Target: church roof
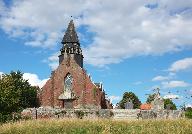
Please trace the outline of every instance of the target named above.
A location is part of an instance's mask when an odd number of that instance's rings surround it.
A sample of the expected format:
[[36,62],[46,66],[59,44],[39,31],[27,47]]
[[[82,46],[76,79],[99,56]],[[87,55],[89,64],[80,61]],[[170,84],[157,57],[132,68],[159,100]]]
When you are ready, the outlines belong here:
[[146,104],[141,104],[140,107],[141,110],[150,110],[151,108],[151,104],[150,104],[144,103]]
[[61,43],[63,44],[66,43],[75,43],[79,44],[79,42],[77,34],[75,30],[75,26],[74,25],[73,20],[71,20],[66,31],[62,41]]

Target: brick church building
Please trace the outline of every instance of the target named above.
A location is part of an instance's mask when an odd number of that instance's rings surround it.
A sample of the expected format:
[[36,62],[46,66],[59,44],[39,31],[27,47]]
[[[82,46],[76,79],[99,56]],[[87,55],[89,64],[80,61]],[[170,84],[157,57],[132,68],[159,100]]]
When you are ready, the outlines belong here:
[[59,56],[59,65],[56,70],[53,71],[50,78],[42,88],[42,90],[39,97],[41,106],[45,107],[48,106],[56,108],[63,108],[67,109],[78,108],[94,108],[111,109],[112,105],[109,100],[108,101],[105,97],[105,93],[102,84],[97,83],[93,83],[89,76],[87,75],[85,70],[83,67],[83,56],[82,52],[78,38],[73,21],[74,20],[71,20],[66,31],[61,43],[62,43],[62,47],[60,51],[61,52]]

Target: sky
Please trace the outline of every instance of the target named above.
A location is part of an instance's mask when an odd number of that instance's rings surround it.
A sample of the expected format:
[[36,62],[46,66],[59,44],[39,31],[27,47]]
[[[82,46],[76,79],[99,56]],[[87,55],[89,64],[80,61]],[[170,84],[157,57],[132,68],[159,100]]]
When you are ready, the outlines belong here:
[[84,57],[84,67],[91,76],[94,82],[102,82],[105,90],[109,99],[115,104],[120,101],[124,92],[134,92],[144,104],[148,95],[154,93],[153,89],[160,88],[161,96],[165,98],[171,98],[176,104],[178,108],[183,105],[192,106],[192,26],[192,0],[163,0],[131,0],[127,1],[123,0],[67,0],[44,0],[42,3],[38,0],[0,0],[0,74],[19,70],[24,73],[24,78],[29,80],[31,85],[43,86],[50,76],[52,70],[56,69],[58,65],[58,59],[59,51],[62,45],[60,43],[68,24],[72,17],[76,27]]

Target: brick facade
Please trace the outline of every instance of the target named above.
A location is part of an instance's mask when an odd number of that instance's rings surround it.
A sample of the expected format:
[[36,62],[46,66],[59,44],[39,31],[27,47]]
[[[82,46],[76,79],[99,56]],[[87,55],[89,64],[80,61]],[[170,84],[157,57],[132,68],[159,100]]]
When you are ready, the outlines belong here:
[[[72,108],[99,108],[106,109],[106,108],[110,109],[112,108],[112,104],[105,98],[105,93],[102,88],[92,82],[90,78],[86,73],[86,72],[83,68],[82,63],[77,62],[78,59],[73,58],[78,54],[74,53],[68,53],[72,51],[67,50],[65,54],[62,50],[61,55],[58,57],[62,59],[60,59],[60,63],[57,69],[51,73],[51,77],[50,78],[43,87],[41,92],[40,95],[40,102],[41,106],[45,106],[56,107],[65,108],[65,103],[66,105],[68,100],[72,104]],[[72,77],[72,91],[75,97],[70,99],[59,99],[59,95],[60,96],[64,93],[65,79],[69,73]],[[68,33],[66,31],[65,35],[66,37]],[[70,24],[68,28],[69,30],[70,28]],[[66,47],[66,44],[64,44],[64,47]],[[82,57],[84,56],[79,55]]]

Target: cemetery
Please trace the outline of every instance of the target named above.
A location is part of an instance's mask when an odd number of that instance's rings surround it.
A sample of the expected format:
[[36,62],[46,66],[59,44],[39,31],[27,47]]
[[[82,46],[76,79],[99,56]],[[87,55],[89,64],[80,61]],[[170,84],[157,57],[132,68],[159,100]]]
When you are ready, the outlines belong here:
[[83,55],[73,21],[71,20],[61,42],[63,46],[61,49],[61,53],[59,56],[59,65],[56,70],[52,71],[50,79],[46,83],[38,94],[41,106],[38,108],[28,108],[23,110],[22,116],[27,116],[34,119],[47,118],[81,118],[93,119],[100,118],[123,119],[127,120],[136,119],[170,119],[181,118],[183,115],[183,111],[179,110],[172,110],[168,107],[164,108],[164,103],[163,99],[160,95],[159,89],[158,87],[155,94],[154,99],[151,103],[148,109],[134,108],[133,100],[127,99],[123,109],[117,106],[118,107],[113,108],[112,103],[107,98],[105,92],[101,83],[94,83],[91,79],[86,73],[83,67]]
[[127,1],[119,0],[96,0],[92,1],[86,0],[58,0],[54,1],[48,0],[41,2],[37,0],[0,0],[0,55],[0,134],[118,134],[192,134],[192,83],[191,79],[192,69],[192,29],[192,0],[187,1],[177,0],[142,1],[131,0]]
[[125,104],[125,109],[117,109],[119,108],[113,109],[72,109],[56,108],[46,107],[32,108],[28,108],[24,110],[23,109],[22,116],[25,117],[29,117],[34,119],[53,118],[57,119],[68,118],[95,119],[99,118],[110,119],[130,120],[149,119],[175,119],[184,117],[184,111],[180,110],[171,110],[168,106],[167,109],[164,109],[164,105],[163,100],[160,95],[159,90],[156,94],[154,101],[152,101],[152,106],[150,110],[134,109],[133,108],[133,104],[131,100],[129,98]]

